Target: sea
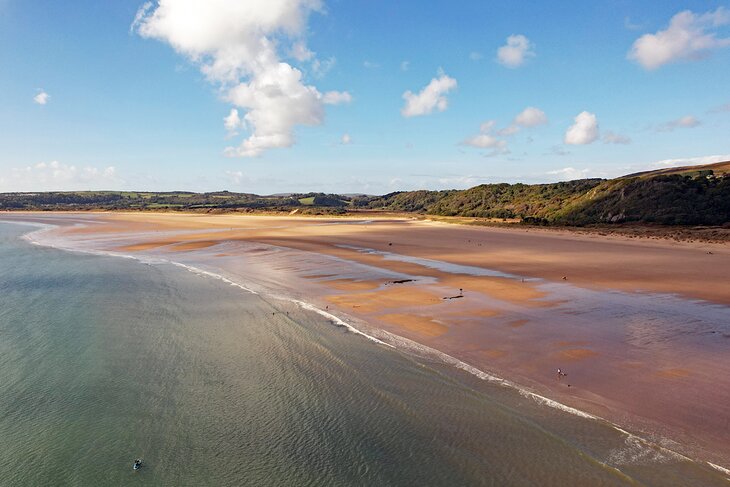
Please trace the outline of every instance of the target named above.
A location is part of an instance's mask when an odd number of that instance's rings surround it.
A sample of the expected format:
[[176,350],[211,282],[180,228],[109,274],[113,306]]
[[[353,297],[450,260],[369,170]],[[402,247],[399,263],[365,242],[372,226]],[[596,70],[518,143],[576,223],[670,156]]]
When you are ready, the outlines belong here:
[[[415,355],[374,341],[305,303],[249,292],[244,286],[168,263],[80,253],[35,245],[22,236],[36,228],[0,222],[0,485],[7,486],[470,486],[728,485],[729,473],[648,442],[606,422],[468,372],[442,361]],[[139,471],[131,469],[135,457],[144,461]]]

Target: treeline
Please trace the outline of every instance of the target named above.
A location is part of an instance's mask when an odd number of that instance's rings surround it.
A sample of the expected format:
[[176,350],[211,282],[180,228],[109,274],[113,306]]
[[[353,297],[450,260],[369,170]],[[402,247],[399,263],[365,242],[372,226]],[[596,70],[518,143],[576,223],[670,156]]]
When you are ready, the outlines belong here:
[[207,193],[175,192],[77,192],[9,193],[0,194],[0,210],[136,210],[159,211],[240,212],[267,211],[296,212],[307,214],[343,214],[349,211],[368,210],[493,219],[516,219],[526,223],[545,225],[572,225],[579,226],[604,223],[653,223],[669,225],[722,225],[730,223],[730,163],[721,163],[697,168],[684,168],[635,174],[611,180],[587,179],[547,184],[486,184],[463,190],[395,192],[381,196],[353,196],[319,193],[262,196],[246,193],[219,192]]
[[730,176],[726,174],[715,175],[712,171],[700,171],[687,174],[625,177],[611,180],[588,179],[548,184],[487,184],[461,191],[402,192],[371,199],[367,207],[395,211],[414,211],[432,215],[503,219],[518,219],[526,223],[544,225],[568,225],[579,226],[604,223],[653,223],[669,225],[722,225],[730,222]]
[[206,193],[180,192],[124,192],[102,191],[84,191],[78,192],[10,193],[0,193],[0,210],[55,211],[88,210],[110,210],[201,211],[265,210],[282,211],[290,211],[295,208],[307,206],[302,200],[308,198],[325,207],[339,207],[349,205],[349,199],[343,202],[343,197],[336,195],[327,195],[319,193],[311,193],[303,195],[262,196],[245,193],[234,193],[226,191]]

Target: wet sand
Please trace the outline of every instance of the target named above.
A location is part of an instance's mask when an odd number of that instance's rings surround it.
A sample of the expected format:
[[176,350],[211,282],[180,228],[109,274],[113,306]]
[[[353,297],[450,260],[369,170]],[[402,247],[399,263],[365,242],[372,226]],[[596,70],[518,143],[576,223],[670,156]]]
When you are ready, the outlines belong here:
[[[358,320],[444,352],[477,367],[569,405],[618,423],[670,448],[726,466],[730,464],[730,312],[730,245],[640,240],[518,229],[479,228],[405,219],[371,219],[323,218],[116,213],[79,215],[75,218],[102,223],[74,225],[74,216],[25,215],[25,219],[70,223],[53,233],[75,246],[119,252],[155,255],[181,262],[203,263],[243,279],[257,279],[263,286],[288,292],[344,318]],[[556,368],[561,367],[569,375],[558,378]]]

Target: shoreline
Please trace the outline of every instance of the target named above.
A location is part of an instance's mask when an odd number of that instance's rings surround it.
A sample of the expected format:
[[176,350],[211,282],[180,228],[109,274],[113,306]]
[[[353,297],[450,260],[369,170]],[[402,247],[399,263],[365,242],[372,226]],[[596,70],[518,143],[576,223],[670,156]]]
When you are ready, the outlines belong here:
[[[523,388],[510,380],[501,379],[491,372],[485,372],[477,365],[473,365],[473,362],[462,357],[452,355],[450,350],[442,351],[444,347],[440,348],[436,348],[425,340],[419,340],[413,341],[414,336],[418,336],[417,329],[417,327],[410,331],[414,333],[408,333],[402,337],[410,342],[416,343],[445,356],[458,363],[451,363],[451,365],[464,370],[482,379],[485,377],[480,377],[479,374],[485,374],[490,377],[497,378],[496,382],[504,383],[506,385],[517,388],[517,390],[523,390]],[[176,256],[180,256],[199,253],[211,253],[215,248],[226,244],[222,244],[219,236],[218,242],[213,245],[206,245],[198,247],[194,245],[177,250],[173,250],[176,244],[167,243],[163,246],[141,249],[136,251],[132,250],[136,255],[127,255],[127,257],[131,257],[140,260],[139,257],[146,256],[150,256],[149,254],[161,254],[167,257],[171,257],[169,254],[174,251]],[[627,434],[631,434],[626,431],[619,426],[618,426],[616,422],[610,419],[602,419],[600,414],[598,415],[591,413],[585,413],[585,412],[568,405],[562,404],[559,399],[558,401],[551,399],[547,396],[543,396],[544,391],[540,393],[534,392],[534,387],[528,381],[526,393],[536,396],[531,399],[538,401],[538,397],[541,400],[550,401],[554,402],[572,410],[577,411],[588,416],[602,420],[609,424],[610,424]],[[356,320],[359,321],[363,321],[376,328],[380,328],[389,335],[392,335],[394,330],[398,332],[398,327],[388,329],[388,328],[380,326],[377,319],[373,320],[363,319],[364,317],[362,313],[355,312]],[[332,292],[331,296],[336,296],[349,293],[357,295],[359,293],[368,292],[361,289],[357,290],[348,289],[347,283],[340,282],[335,285],[346,288],[344,289],[336,289],[329,287]],[[326,299],[320,299],[321,304],[327,303],[331,306],[333,305],[338,310],[342,310],[345,315],[349,318],[352,310],[346,311],[342,305],[339,306],[331,301],[327,301]],[[321,287],[323,283],[318,281],[324,281],[324,287],[328,286],[326,282],[328,278],[319,277],[315,275],[308,281]],[[139,241],[142,236],[142,241],[149,240],[149,237],[155,236],[150,234],[140,235],[139,233],[135,234],[133,232],[127,236],[131,236],[133,240]],[[329,313],[328,309],[322,310],[321,308],[317,308],[317,304],[312,307],[319,309],[321,315],[330,320],[334,317],[339,320],[336,314]],[[407,272],[403,273],[404,267],[399,265],[393,266],[391,261],[389,264],[391,269],[398,273],[409,275]],[[206,234],[203,235],[197,234],[194,236],[197,241],[207,241],[210,239],[210,235]],[[670,452],[676,453],[671,448],[667,448],[653,441],[655,440],[650,438],[648,441],[653,444]],[[531,301],[539,301],[539,299],[529,298],[527,299],[518,299],[521,303],[523,305]],[[124,256],[118,253],[112,253],[107,250],[102,250],[101,253],[108,255],[112,254],[118,256]],[[181,235],[178,237],[184,237],[176,240],[179,243],[188,241],[187,237]],[[310,250],[307,250],[299,249],[294,252],[305,253],[310,253],[314,251]],[[86,234],[87,242],[93,240],[92,236]],[[412,269],[407,269],[407,265],[415,265],[412,263],[399,263],[401,264],[405,264],[407,270],[412,271]],[[229,278],[218,274],[218,278],[222,278],[227,281]],[[78,231],[78,227],[66,227],[67,231],[70,228],[74,228]],[[178,265],[188,266],[190,264],[179,263]],[[173,260],[166,258],[167,262],[174,262]],[[383,286],[382,283],[375,289],[379,289]],[[708,462],[712,467],[717,469],[715,465]],[[203,273],[209,273],[211,272],[203,269]],[[366,282],[363,280],[359,281],[355,280],[351,282]],[[383,294],[381,293],[378,299],[382,299]],[[341,321],[345,324],[348,320],[346,319]],[[249,291],[251,290],[246,288],[244,283],[244,289]],[[404,286],[407,286],[411,283],[405,283]],[[394,336],[400,336],[397,332]],[[79,249],[67,249],[70,250],[81,250]],[[522,327],[523,325],[519,325],[518,329]],[[364,332],[358,330],[359,334]],[[229,238],[224,241],[229,242]],[[458,364],[463,364],[463,366],[459,366]],[[75,238],[79,238],[78,234]],[[81,237],[81,241],[83,241],[83,237]],[[220,252],[219,248],[216,252]],[[153,259],[154,255],[150,255]],[[340,259],[344,261],[348,259]],[[490,292],[494,292],[493,288]],[[377,337],[376,340],[381,341]],[[448,359],[445,363],[449,363]],[[718,460],[718,462],[722,462],[722,460]],[[465,301],[463,300],[455,300],[458,301]],[[573,370],[570,367],[568,370]],[[717,457],[712,459],[717,460]],[[273,245],[270,243],[266,245]],[[477,374],[473,371],[479,372]],[[561,396],[559,393],[557,397]],[[718,467],[721,469],[725,467]],[[122,245],[117,248],[123,247]],[[228,271],[227,274],[231,275]],[[211,277],[215,277],[215,273],[214,275]],[[488,317],[488,314],[484,315]],[[576,349],[580,351],[580,348]],[[256,240],[251,241],[255,242]]]
[[[363,337],[379,345],[386,346],[398,351],[437,360],[441,363],[462,371],[484,381],[514,390],[522,396],[530,399],[540,405],[558,410],[580,418],[603,423],[625,436],[627,440],[638,442],[645,448],[657,450],[662,453],[684,461],[695,462],[699,461],[625,430],[621,426],[603,418],[572,407],[536,393],[520,385],[487,372],[443,352],[412,341],[404,337],[392,334],[384,330],[380,330],[392,341],[398,342],[402,345],[404,341],[411,342],[403,348],[366,333],[338,317],[309,303],[290,297],[267,295],[274,299],[292,302],[302,308],[320,315],[331,321],[335,326],[344,327],[350,332]],[[107,251],[85,250],[58,246],[48,243],[42,243],[34,239],[31,234],[35,232],[30,232],[22,236],[32,244],[65,251],[127,259],[144,264],[151,264],[143,257]],[[257,295],[261,294],[249,288],[245,284],[228,278],[220,274],[171,260],[160,260],[157,264],[166,264],[183,268],[194,274],[222,281],[245,292]],[[17,224],[42,227],[36,233],[52,230],[55,226],[51,225],[18,222]],[[730,470],[707,461],[703,462],[710,467],[722,473],[730,476]]]

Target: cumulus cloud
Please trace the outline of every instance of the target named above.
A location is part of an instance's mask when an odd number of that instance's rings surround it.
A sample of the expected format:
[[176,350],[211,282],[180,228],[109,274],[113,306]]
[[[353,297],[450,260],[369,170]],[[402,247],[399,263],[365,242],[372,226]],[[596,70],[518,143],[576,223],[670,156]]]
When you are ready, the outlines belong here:
[[480,148],[493,148],[502,150],[506,149],[507,144],[506,141],[500,139],[490,134],[479,134],[468,138],[464,140],[463,144],[473,147]]
[[524,127],[533,127],[546,124],[548,121],[546,114],[541,110],[537,108],[533,107],[528,107],[515,117],[514,123],[518,125]]
[[620,144],[625,145],[631,143],[631,138],[627,136],[615,133],[611,131],[607,131],[604,135],[602,139],[605,144]]
[[673,16],[667,29],[659,31],[654,34],[645,34],[635,41],[628,54],[628,58],[638,63],[646,69],[651,70],[656,69],[666,64],[682,60],[697,60],[708,54],[713,49],[730,46],[730,38],[718,38],[715,28],[725,25],[730,24],[730,11],[720,6],[717,10],[701,14],[696,14],[688,10],[679,13]]
[[480,126],[480,133],[476,135],[467,138],[460,144],[467,146],[483,149],[491,149],[493,150],[486,155],[495,155],[509,153],[507,143],[504,139],[500,139],[491,133],[492,132],[496,124],[494,120],[484,121]]
[[155,4],[148,2],[139,9],[131,28],[141,36],[165,42],[198,66],[209,81],[220,88],[223,98],[245,112],[242,118],[250,132],[247,138],[237,147],[228,147],[225,152],[229,156],[253,157],[269,149],[292,146],[295,142],[294,129],[301,125],[313,126],[323,124],[325,97],[316,87],[304,83],[302,71],[279,59],[279,46],[290,46],[286,51],[296,60],[311,60],[315,56],[306,46],[303,39],[308,15],[322,9],[321,0],[255,0],[243,2],[234,2],[227,0],[207,0],[203,2],[187,0],[159,0]]
[[352,141],[351,136],[347,133],[346,133],[342,135],[341,140],[341,144],[344,145],[348,145],[352,143]]
[[0,181],[0,190],[5,191],[44,191],[77,190],[111,189],[124,182],[117,176],[115,166],[100,168],[89,166],[82,167],[64,164],[57,161],[47,162],[43,162],[23,167],[3,171]]
[[34,103],[41,105],[46,105],[50,99],[50,95],[48,93],[41,89],[34,97],[33,99]]
[[522,35],[510,35],[506,40],[506,44],[497,49],[497,61],[504,66],[511,68],[516,68],[523,65],[527,59],[535,55],[532,44],[526,36]]
[[662,124],[657,127],[657,131],[664,132],[670,132],[676,129],[681,128],[693,128],[702,124],[695,116],[688,115]]
[[438,78],[433,78],[428,85],[416,94],[410,91],[406,91],[402,96],[406,103],[400,113],[405,117],[411,117],[431,114],[434,110],[442,112],[448,107],[448,99],[445,95],[457,87],[457,81],[441,72]]
[[548,119],[545,113],[540,109],[533,107],[527,107],[515,117],[511,125],[500,130],[497,134],[504,136],[510,136],[516,134],[523,128],[529,128],[543,125],[548,123]]
[[584,145],[593,143],[599,136],[599,128],[597,118],[595,114],[585,111],[583,111],[574,118],[574,124],[565,132],[564,143],[571,145]]

